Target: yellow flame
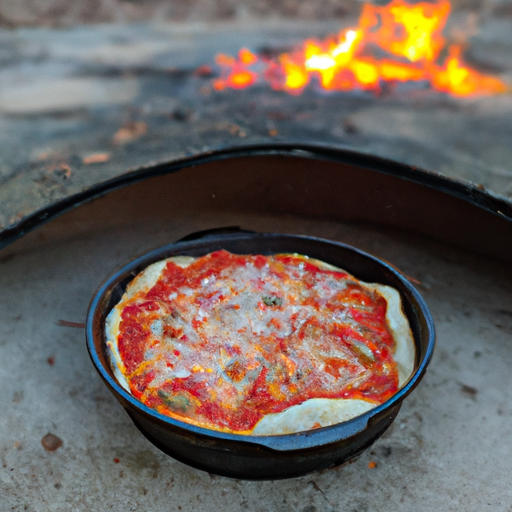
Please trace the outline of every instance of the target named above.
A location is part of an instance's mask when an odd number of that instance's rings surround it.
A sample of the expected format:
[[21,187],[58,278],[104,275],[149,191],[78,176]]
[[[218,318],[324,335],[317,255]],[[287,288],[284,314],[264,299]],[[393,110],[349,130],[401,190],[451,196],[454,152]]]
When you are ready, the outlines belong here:
[[[248,87],[262,80],[268,81],[273,88],[298,95],[314,78],[325,90],[349,90],[357,88],[378,91],[384,82],[393,83],[409,81],[423,81],[440,91],[460,96],[500,93],[511,89],[504,82],[497,78],[473,70],[463,63],[461,48],[448,45],[442,34],[450,12],[449,0],[440,0],[436,3],[422,2],[408,4],[403,0],[394,0],[386,6],[364,5],[357,27],[343,30],[336,36],[323,40],[306,40],[302,46],[289,53],[281,54],[275,59],[265,59],[254,54],[247,49],[241,49],[237,58],[219,54],[216,59],[224,75],[213,84],[216,89]],[[448,55],[444,62],[441,56]]]

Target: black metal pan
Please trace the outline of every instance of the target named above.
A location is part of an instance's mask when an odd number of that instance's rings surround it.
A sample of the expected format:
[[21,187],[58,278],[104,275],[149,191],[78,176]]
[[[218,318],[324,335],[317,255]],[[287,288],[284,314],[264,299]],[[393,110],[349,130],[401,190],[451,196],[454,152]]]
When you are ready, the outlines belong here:
[[[127,412],[139,430],[155,445],[167,454],[194,467],[224,476],[248,479],[273,479],[299,476],[314,471],[337,466],[354,458],[376,441],[392,423],[404,400],[422,379],[433,352],[435,337],[433,321],[425,303],[417,291],[401,273],[387,263],[373,256],[341,243],[305,236],[248,232],[229,228],[198,233],[148,253],[132,261],[116,272],[103,283],[93,297],[88,313],[86,331],[87,345],[92,361],[103,380]],[[404,311],[410,323],[416,347],[415,369],[411,378],[391,399],[362,415],[351,420],[327,427],[287,435],[255,436],[231,434],[198,427],[164,416],[145,406],[122,388],[114,378],[105,349],[104,327],[106,316],[119,301],[127,285],[134,276],[153,262],[176,255],[198,256],[220,249],[242,254],[302,253],[343,268],[363,281],[389,285],[400,291]]]

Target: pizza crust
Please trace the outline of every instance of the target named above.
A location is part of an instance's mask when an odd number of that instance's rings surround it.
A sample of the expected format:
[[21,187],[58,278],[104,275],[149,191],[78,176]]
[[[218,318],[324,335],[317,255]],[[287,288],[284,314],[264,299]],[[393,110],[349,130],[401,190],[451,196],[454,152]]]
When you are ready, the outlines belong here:
[[375,404],[367,401],[355,399],[336,399],[314,398],[306,401],[301,404],[293,406],[279,413],[273,414],[269,414],[261,419],[256,425],[252,431],[252,435],[276,435],[289,434],[297,432],[310,430],[314,428],[323,427],[349,420],[366,412],[376,406]]
[[[375,403],[357,399],[336,399],[314,398],[275,414],[268,414],[258,422],[250,435],[283,435],[328,426],[354,418],[376,407]],[[127,288],[121,300],[112,310],[106,319],[105,332],[113,373],[118,382],[126,391],[130,392],[129,385],[124,375],[124,366],[117,347],[117,340],[124,302],[140,292],[147,292],[156,284],[169,261],[185,269],[197,258],[186,256],[175,256],[152,264],[134,278]],[[387,301],[386,321],[396,343],[393,356],[398,368],[399,378],[399,388],[403,387],[413,373],[415,358],[415,346],[409,323],[403,312],[399,292],[392,287],[380,284],[358,281],[362,286],[377,292]],[[342,269],[315,259],[303,257],[320,268],[339,271]]]

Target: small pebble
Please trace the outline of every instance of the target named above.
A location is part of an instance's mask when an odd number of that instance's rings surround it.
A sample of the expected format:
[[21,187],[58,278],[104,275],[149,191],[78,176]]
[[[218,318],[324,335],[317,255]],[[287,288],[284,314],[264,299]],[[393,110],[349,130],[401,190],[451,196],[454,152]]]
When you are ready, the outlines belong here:
[[58,437],[50,433],[48,433],[42,438],[41,443],[44,449],[48,451],[54,451],[61,447],[63,445],[63,441]]

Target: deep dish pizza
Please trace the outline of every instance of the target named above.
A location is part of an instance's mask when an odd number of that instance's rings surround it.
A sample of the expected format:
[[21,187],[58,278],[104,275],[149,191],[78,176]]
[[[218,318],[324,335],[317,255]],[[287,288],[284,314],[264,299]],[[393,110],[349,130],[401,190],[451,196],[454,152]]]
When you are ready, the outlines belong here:
[[258,255],[236,255],[222,250],[197,258],[178,256],[152,264],[131,282],[121,300],[110,313],[106,322],[106,339],[113,370],[118,382],[138,400],[162,414],[202,427],[227,432],[260,435],[291,433],[334,424],[361,414],[390,398],[411,376],[414,364],[414,343],[408,322],[402,311],[399,293],[391,287],[361,282],[346,272],[320,261],[296,254]]

